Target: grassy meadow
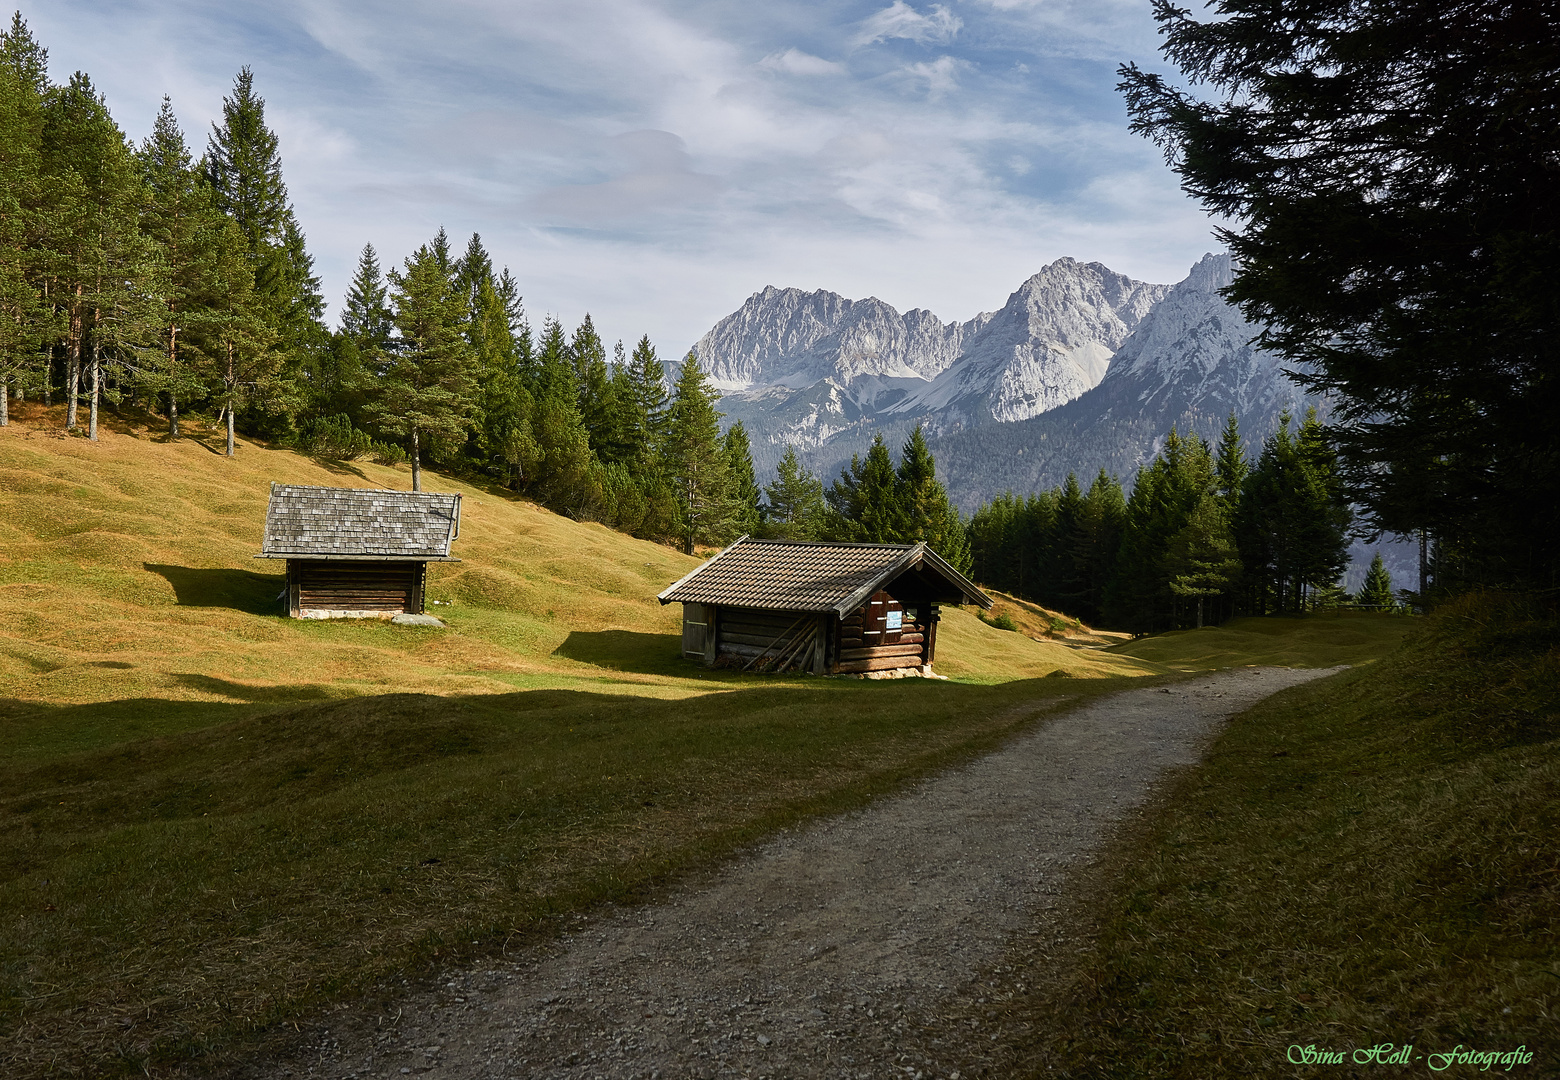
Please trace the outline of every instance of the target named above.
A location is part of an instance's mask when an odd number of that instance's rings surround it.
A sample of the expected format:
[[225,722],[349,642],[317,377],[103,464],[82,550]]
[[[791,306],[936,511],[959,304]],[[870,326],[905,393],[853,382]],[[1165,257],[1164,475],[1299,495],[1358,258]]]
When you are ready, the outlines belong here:
[[658,605],[654,594],[698,563],[676,551],[558,516],[512,495],[425,473],[425,487],[465,495],[458,564],[431,566],[429,596],[448,630],[284,617],[280,565],[256,559],[270,482],[407,488],[407,470],[321,460],[245,442],[231,461],[200,430],[172,443],[143,428],[109,422],[98,444],[57,431],[59,417],[26,405],[0,437],[0,810],[0,1075],[143,1073],[240,1052],[260,1032],[383,981],[523,941],[604,900],[629,898],[809,815],[851,806],[988,747],[1049,711],[1117,687],[1116,676],[1162,676],[1162,664],[1000,631],[954,609],[940,628],[938,668],[950,681],[871,682],[710,672],[678,658],[680,609]]
[[[1422,1075],[1560,1076],[1560,619],[1528,598],[1471,595],[1435,613],[1403,647],[1379,660],[1278,694],[1231,722],[1201,766],[1169,786],[1104,859],[1077,910],[1098,936],[1066,962],[1017,956],[982,1019],[1006,1031],[1006,1049],[992,1075],[1163,1078]],[[1199,631],[1141,641],[1128,648],[1163,662],[1220,655],[1259,630],[1236,621],[1224,632]],[[1412,1044],[1411,1061],[1401,1067],[1354,1059],[1354,1050]],[[1460,1048],[1485,1053],[1532,1052],[1529,1063],[1432,1058]],[[1339,1065],[1290,1062],[1290,1046],[1344,1053]],[[1285,656],[1289,645],[1275,640],[1261,655]],[[1338,621],[1339,630],[1361,626],[1356,616]]]

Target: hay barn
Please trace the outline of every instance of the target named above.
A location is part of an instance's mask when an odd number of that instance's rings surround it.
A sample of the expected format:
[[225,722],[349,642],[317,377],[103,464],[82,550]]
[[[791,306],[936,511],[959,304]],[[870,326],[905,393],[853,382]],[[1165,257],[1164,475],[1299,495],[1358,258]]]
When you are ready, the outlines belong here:
[[989,610],[994,601],[924,544],[854,544],[755,540],[743,537],[658,595],[661,603],[683,603],[682,654],[711,666],[730,666],[748,670],[811,672],[817,674],[932,673],[941,605],[971,603]]
[[461,495],[272,484],[261,558],[286,560],[287,575],[286,597],[290,616],[298,618],[391,618],[399,614],[422,615],[428,562],[460,562],[449,554],[452,542],[459,536]]

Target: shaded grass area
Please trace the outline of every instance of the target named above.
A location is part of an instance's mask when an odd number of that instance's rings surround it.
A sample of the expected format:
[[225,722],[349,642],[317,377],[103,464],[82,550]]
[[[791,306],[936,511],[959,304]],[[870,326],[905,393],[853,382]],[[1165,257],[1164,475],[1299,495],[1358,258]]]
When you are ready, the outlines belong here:
[[1233,619],[1223,625],[1153,635],[1109,648],[1108,653],[1144,660],[1174,670],[1203,670],[1236,666],[1329,667],[1357,663],[1385,655],[1397,648],[1419,622],[1408,616],[1355,612],[1339,612],[1291,616],[1246,617]]
[[[1472,597],[1439,614],[1425,634],[1389,659],[1286,691],[1234,720],[1202,766],[1165,792],[1154,812],[1110,853],[1097,880],[1098,940],[1048,975],[1049,959],[1027,956],[1006,974],[988,1016],[1010,1033],[1011,1045],[992,1075],[1128,1077],[1472,1075],[1478,1063],[1429,1067],[1430,1056],[1458,1048],[1507,1053],[1523,1046],[1535,1056],[1509,1075],[1560,1076],[1560,618],[1518,598]],[[1386,1044],[1414,1046],[1407,1069],[1354,1061],[1354,1050]],[[1345,1052],[1342,1065],[1290,1064],[1290,1046]]]
[[996,744],[1046,710],[1119,685],[1112,680],[1015,682],[997,686],[794,679],[678,701],[562,689],[451,698],[408,694],[291,705],[146,701],[58,708],[9,704],[0,716],[0,1074],[95,1076],[194,1061],[216,1062],[264,1029],[387,977],[500,950],[510,940],[547,932],[559,916],[637,892],[811,814],[843,809]]

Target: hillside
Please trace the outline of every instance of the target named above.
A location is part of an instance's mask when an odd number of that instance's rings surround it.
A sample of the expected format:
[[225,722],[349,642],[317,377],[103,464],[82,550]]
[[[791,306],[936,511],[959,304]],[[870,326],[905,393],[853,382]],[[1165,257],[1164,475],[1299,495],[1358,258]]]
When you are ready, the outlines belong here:
[[[0,430],[0,593],[11,616],[0,629],[0,677],[6,698],[68,704],[131,698],[221,701],[301,701],[390,692],[495,693],[519,688],[605,686],[651,696],[682,696],[734,681],[677,659],[680,609],[658,605],[654,595],[697,563],[679,552],[593,524],[574,522],[507,493],[426,474],[425,488],[464,494],[462,534],[454,549],[463,562],[430,568],[430,609],[450,624],[447,631],[395,627],[376,622],[310,622],[281,618],[282,567],[256,559],[271,482],[407,489],[408,472],[361,461],[335,464],[245,442],[231,460],[192,437],[170,443],[132,424],[108,429],[98,444],[59,433],[57,419],[34,406],[14,409],[12,426]],[[940,672],[979,681],[1043,675],[1059,669],[1074,675],[1141,674],[1158,668],[1123,658],[1086,656],[1054,644],[1016,640],[960,611],[949,611],[941,641]]]

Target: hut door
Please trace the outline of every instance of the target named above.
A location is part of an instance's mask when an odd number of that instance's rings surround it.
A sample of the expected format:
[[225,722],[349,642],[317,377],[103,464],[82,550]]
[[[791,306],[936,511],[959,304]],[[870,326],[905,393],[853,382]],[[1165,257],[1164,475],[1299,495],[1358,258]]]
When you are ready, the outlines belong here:
[[869,648],[900,643],[904,627],[905,612],[901,604],[885,591],[879,591],[872,596],[867,604],[863,621],[863,647]]
[[682,647],[684,656],[703,660],[705,656],[707,628],[705,606],[696,603],[683,603],[683,638]]

